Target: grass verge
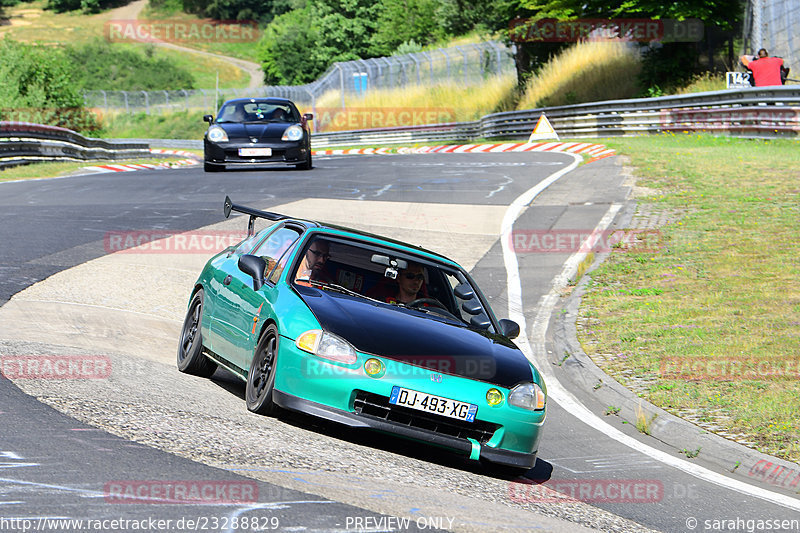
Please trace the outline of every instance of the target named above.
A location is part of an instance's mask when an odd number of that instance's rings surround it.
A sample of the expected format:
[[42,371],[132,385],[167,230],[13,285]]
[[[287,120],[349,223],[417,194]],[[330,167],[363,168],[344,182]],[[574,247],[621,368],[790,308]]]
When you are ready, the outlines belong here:
[[70,175],[75,173],[84,167],[97,165],[118,164],[158,164],[176,160],[178,159],[152,158],[140,159],[105,161],[65,162],[49,162],[35,163],[17,166],[0,170],[0,183],[8,181],[62,177]]
[[591,284],[582,304],[579,337],[587,353],[606,371],[651,402],[717,433],[794,462],[800,461],[800,430],[796,421],[800,405],[800,250],[797,238],[800,223],[800,152],[795,141],[761,141],[697,135],[672,134],[601,141],[630,159],[645,195],[639,199],[640,219],[635,227],[643,228],[658,217],[669,220],[644,249],[617,250],[591,274]]
[[208,126],[202,119],[205,112],[201,111],[184,111],[162,114],[155,114],[136,113],[132,114],[118,113],[102,115],[101,122],[102,130],[97,134],[105,138],[152,139],[202,139]]

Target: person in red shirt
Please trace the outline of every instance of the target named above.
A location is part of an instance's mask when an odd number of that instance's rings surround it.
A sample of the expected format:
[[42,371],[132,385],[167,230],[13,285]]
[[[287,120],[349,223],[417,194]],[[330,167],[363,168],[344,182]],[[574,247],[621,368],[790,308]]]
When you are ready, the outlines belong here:
[[761,48],[758,52],[758,57],[756,58],[744,54],[740,59],[743,65],[751,71],[756,87],[782,85],[788,73],[789,69],[784,67],[783,59],[776,57],[769,57],[766,49]]
[[389,303],[408,303],[421,297],[420,293],[425,278],[424,269],[421,265],[414,263],[409,263],[406,269],[401,271],[397,279],[398,285],[398,290],[396,294],[385,298],[385,301]]

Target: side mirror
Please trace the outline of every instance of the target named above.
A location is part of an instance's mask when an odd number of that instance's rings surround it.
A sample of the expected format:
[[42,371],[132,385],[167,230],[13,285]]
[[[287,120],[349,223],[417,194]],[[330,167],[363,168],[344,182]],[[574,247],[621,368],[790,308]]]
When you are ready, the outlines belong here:
[[203,120],[206,122],[211,123],[213,120],[213,115],[207,114],[203,116]]
[[238,263],[238,268],[244,273],[249,275],[253,278],[254,290],[258,290],[263,286],[267,265],[266,261],[262,258],[258,256],[247,254],[240,256]]
[[510,339],[513,339],[519,336],[520,330],[519,325],[515,322],[509,319],[500,319],[499,323],[502,334]]
[[313,114],[311,113],[305,113],[303,116],[303,117],[306,121],[310,121],[313,120]]

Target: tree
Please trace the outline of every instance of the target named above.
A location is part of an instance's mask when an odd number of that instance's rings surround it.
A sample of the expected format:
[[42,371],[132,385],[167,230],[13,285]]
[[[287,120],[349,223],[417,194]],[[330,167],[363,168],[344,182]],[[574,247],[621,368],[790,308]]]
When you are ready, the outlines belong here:
[[[701,53],[705,51],[713,57],[713,45],[709,35],[714,35],[719,42],[732,39],[744,13],[744,0],[680,0],[669,2],[654,0],[519,0],[514,9],[516,16],[529,17],[534,19],[553,18],[564,20],[579,18],[617,18],[701,20],[705,26],[706,40],[702,42],[676,42],[647,47],[644,54],[645,63],[641,80],[644,87],[666,87],[679,85],[690,77],[698,66]],[[566,45],[562,43],[518,43],[517,64],[519,77],[521,81],[537,70],[549,55]],[[714,68],[710,63],[707,68]]]
[[296,9],[275,18],[265,31],[259,43],[259,55],[265,75],[265,82],[269,84],[300,84],[313,81],[335,62],[371,57],[370,38],[374,33],[377,25],[378,5],[368,0],[311,0],[301,9]]
[[371,39],[371,53],[377,56],[387,56],[392,54],[401,44],[413,41],[423,46],[431,44],[445,37],[445,30],[440,24],[437,15],[437,10],[441,2],[434,0],[382,0],[379,4],[379,11],[377,28]]

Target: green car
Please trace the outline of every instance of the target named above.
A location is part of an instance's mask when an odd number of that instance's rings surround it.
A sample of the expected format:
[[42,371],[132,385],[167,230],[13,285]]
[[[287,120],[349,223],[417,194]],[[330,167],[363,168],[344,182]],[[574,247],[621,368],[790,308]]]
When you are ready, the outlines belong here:
[[[431,251],[372,234],[235,205],[226,197],[223,211],[227,218],[233,210],[249,215],[248,237],[210,259],[194,285],[180,338],[176,364],[180,371],[209,378],[220,365],[245,381],[247,409],[260,414],[273,414],[280,408],[309,414],[354,428],[369,429],[433,444],[479,460],[516,468],[533,468],[546,410],[546,387],[540,374],[511,340],[519,334],[519,326],[511,320],[498,320],[474,281],[460,265]],[[272,224],[257,233],[253,231],[256,218],[267,219]]]

